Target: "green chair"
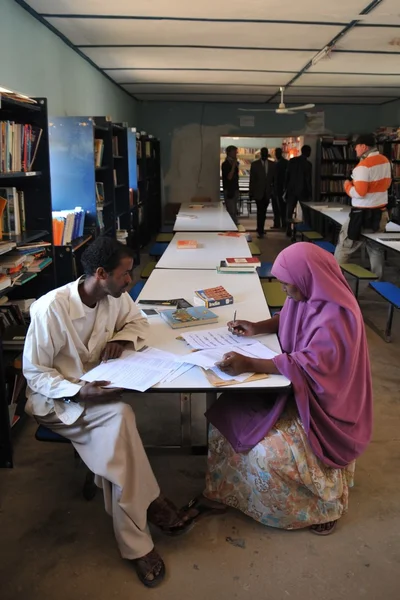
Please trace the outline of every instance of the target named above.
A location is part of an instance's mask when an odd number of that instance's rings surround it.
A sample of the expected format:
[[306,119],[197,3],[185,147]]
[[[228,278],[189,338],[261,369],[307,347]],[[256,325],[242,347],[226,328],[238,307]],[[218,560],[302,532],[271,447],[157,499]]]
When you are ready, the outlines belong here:
[[354,294],[356,298],[358,298],[359,284],[360,281],[372,281],[378,279],[378,276],[366,269],[356,264],[347,263],[349,264],[340,264],[340,267],[343,272],[355,278],[356,281]]
[[259,256],[261,255],[261,251],[259,247],[253,242],[250,242],[248,243],[252,256]]
[[281,286],[280,282],[274,281],[270,282],[266,281],[261,281],[261,283],[265,298],[269,308],[282,308],[285,302],[287,297]]
[[156,243],[167,243],[171,242],[174,236],[174,234],[172,233],[159,233],[156,238]]
[[149,278],[152,272],[156,266],[156,262],[149,262],[142,270],[140,275],[142,279],[146,279]]
[[311,242],[318,240],[323,240],[323,236],[317,232],[315,231],[308,231],[304,232],[301,232],[302,241],[306,241]]

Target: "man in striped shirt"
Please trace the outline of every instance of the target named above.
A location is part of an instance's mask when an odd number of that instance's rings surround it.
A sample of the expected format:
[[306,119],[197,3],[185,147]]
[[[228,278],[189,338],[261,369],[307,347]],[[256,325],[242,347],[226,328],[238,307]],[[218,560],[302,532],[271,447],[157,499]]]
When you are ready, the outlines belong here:
[[351,255],[356,252],[365,242],[371,263],[371,270],[381,279],[383,274],[384,258],[384,248],[370,240],[361,238],[362,233],[383,232],[388,221],[388,190],[391,184],[391,166],[389,160],[378,152],[374,135],[370,134],[359,135],[355,145],[356,154],[360,161],[352,173],[352,181],[346,181],[344,185],[346,193],[350,196],[352,208],[349,219],[343,224],[334,256],[340,264],[348,263]]

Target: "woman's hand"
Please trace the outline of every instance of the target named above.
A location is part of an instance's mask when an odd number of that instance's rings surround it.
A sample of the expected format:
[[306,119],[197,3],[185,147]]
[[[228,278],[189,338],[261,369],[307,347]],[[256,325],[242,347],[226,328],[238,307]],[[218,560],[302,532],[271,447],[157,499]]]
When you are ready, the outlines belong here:
[[241,320],[237,320],[235,321],[231,321],[227,323],[228,328],[230,332],[234,334],[239,336],[243,336],[247,337],[257,335],[257,329],[256,324],[249,321]]
[[222,361],[215,364],[217,365],[222,371],[230,375],[237,375],[249,372],[253,372],[252,364],[253,360],[249,357],[247,357],[235,352],[230,352],[225,354]]

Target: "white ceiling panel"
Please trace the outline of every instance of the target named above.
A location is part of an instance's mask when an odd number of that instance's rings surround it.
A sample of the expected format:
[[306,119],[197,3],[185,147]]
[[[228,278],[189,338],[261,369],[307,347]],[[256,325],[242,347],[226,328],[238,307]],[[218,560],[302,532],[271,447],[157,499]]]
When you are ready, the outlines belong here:
[[252,103],[265,104],[268,98],[266,97],[243,95],[218,95],[218,94],[207,96],[193,94],[139,94],[134,97],[140,100],[158,101],[162,102],[167,101],[175,102],[176,101],[188,102],[186,101],[195,102],[214,102],[237,103],[245,103],[243,104]]
[[120,70],[106,70],[105,72],[114,79],[117,83],[170,83],[177,84],[181,83],[194,84],[202,83],[207,84],[217,83],[218,84],[231,84],[266,85],[277,86],[284,85],[292,78],[296,71],[285,73],[286,72],[279,73],[242,70],[243,71],[203,70],[187,70],[169,69],[153,70],[135,69],[129,70],[124,69]]
[[328,97],[317,94],[311,94],[305,97],[303,96],[291,96],[290,101],[285,103],[289,106],[294,104],[299,105],[311,102],[315,103],[316,105],[321,104],[380,104],[396,97],[395,95],[390,98],[386,97],[371,96],[353,97],[345,95],[341,97],[337,96],[328,96]]
[[[340,87],[355,86],[369,86],[379,88],[383,86],[389,86],[400,87],[400,75],[386,74],[381,75],[375,74],[355,74],[352,72],[351,74],[333,73],[323,73],[307,72],[294,82],[293,87],[300,86],[336,86]],[[325,64],[326,60],[322,62]]]
[[330,58],[321,60],[314,66],[310,67],[310,72],[362,73],[377,73],[398,74],[400,77],[400,55],[393,55],[340,53],[333,52]]
[[168,84],[130,84],[122,86],[127,90],[135,95],[142,93],[170,93],[177,94],[181,93],[218,94],[261,95],[265,97],[276,93],[278,87],[274,86],[241,86],[217,84],[208,85],[200,84],[180,84],[176,85]]
[[384,0],[381,4],[376,7],[371,13],[363,17],[363,23],[390,24],[388,25],[400,24],[400,8],[398,0]]
[[293,0],[247,0],[245,4],[242,0],[231,0],[227,3],[220,0],[202,0],[202,2],[189,2],[189,0],[149,0],[145,1],[131,0],[83,0],[27,0],[29,4],[39,13],[54,14],[123,15],[129,16],[176,17],[238,19],[274,19],[330,22],[347,21],[364,9],[366,5],[366,0],[317,0],[303,0],[293,6]]
[[190,48],[152,47],[141,47],[137,48],[83,48],[84,53],[100,67],[106,69],[117,67],[124,68],[183,68],[187,69],[196,68],[212,68],[221,69],[226,68],[276,70],[299,70],[310,60],[312,53],[303,51],[294,52],[276,51],[248,50],[234,51],[227,49]]
[[362,51],[393,52],[399,52],[398,59],[400,63],[400,29],[395,27],[358,27],[351,30],[337,45],[337,49]]
[[355,97],[355,98],[363,96],[400,97],[400,84],[396,87],[391,86],[385,87],[382,86],[376,87],[359,86],[355,87],[321,87],[323,86],[305,87],[296,85],[288,88],[285,92],[285,96],[308,96],[312,95],[338,97],[346,96]]
[[244,28],[243,23],[164,21],[117,20],[49,18],[50,23],[76,45],[122,45],[127,44],[144,45],[184,45],[253,47],[313,49],[317,52],[342,30],[342,26],[324,26],[306,25],[249,23]]
[[70,19],[51,18],[47,20],[76,45],[141,44],[154,45],[197,45],[284,48],[310,48],[317,51],[341,30],[341,26],[326,26],[282,24],[270,24],[250,23],[243,27],[243,23],[223,23],[168,21],[153,21]]

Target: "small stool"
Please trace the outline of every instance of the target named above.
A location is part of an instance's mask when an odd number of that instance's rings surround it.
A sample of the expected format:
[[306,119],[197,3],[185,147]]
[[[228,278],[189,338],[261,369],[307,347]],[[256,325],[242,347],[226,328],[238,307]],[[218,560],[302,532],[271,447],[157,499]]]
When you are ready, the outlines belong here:
[[254,243],[254,242],[250,242],[248,243],[250,251],[252,255],[253,256],[257,256],[261,255],[261,251],[257,244]]
[[[385,342],[391,342],[391,333],[393,318],[394,308],[400,309],[400,288],[389,282],[370,282],[370,287],[389,303],[389,307],[386,325],[384,335]],[[372,328],[380,335],[382,334],[373,324],[369,323]]]
[[332,254],[336,253],[335,252],[336,247],[331,242],[325,241],[315,241],[314,244],[319,247],[323,249]]
[[354,294],[356,298],[358,298],[359,284],[360,280],[369,281],[378,279],[377,275],[358,265],[349,263],[347,264],[341,264],[339,265],[342,271],[355,278],[356,282]]
[[323,236],[317,232],[315,231],[308,231],[304,232],[301,232],[302,241],[306,240],[306,241],[310,242],[319,240],[321,241],[323,240]]
[[[47,442],[68,444],[72,443],[68,439],[46,427],[43,425],[39,425],[38,429],[36,430],[35,437],[37,441],[43,442]],[[82,490],[83,497],[88,501],[92,500],[95,496],[97,491],[97,487],[94,482],[94,474],[89,470],[87,472]]]
[[285,293],[282,288],[281,284],[277,281],[270,282],[266,282],[262,281],[261,283],[264,294],[269,308],[273,308],[275,309],[282,308],[285,302],[287,297]]
[[256,269],[260,279],[267,279],[270,281],[276,278],[272,275],[271,271],[273,264],[272,262],[262,262],[260,267]]
[[156,242],[159,243],[159,242],[164,243],[166,242],[167,243],[171,242],[174,236],[174,234],[172,233],[159,233],[156,237]]
[[131,289],[129,292],[129,294],[134,301],[136,302],[137,299],[145,284],[145,282],[143,281],[138,281]]
[[238,232],[246,232],[246,228],[241,224],[238,224],[237,226]]
[[149,254],[151,257],[160,258],[166,250],[169,244],[167,243],[156,243],[149,249]]
[[146,279],[149,278],[157,263],[153,261],[152,261],[148,263],[147,264],[142,270],[140,275],[142,279]]

